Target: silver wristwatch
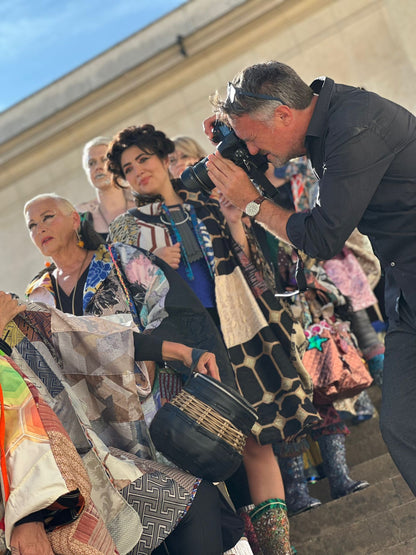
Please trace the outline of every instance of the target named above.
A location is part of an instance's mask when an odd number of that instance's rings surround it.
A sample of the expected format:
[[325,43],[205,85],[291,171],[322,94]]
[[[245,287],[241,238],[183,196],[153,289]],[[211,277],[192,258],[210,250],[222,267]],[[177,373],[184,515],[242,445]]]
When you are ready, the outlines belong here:
[[248,216],[252,218],[254,218],[259,212],[261,203],[266,199],[265,197],[260,195],[255,199],[247,204],[244,210],[244,213]]

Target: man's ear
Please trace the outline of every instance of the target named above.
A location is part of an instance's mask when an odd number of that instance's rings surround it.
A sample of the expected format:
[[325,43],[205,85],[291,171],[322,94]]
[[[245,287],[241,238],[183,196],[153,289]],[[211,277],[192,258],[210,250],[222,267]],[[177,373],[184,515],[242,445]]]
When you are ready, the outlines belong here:
[[287,126],[291,123],[293,119],[293,115],[292,110],[291,108],[285,105],[280,105],[275,109],[274,113],[274,117],[275,123],[281,126],[282,125]]

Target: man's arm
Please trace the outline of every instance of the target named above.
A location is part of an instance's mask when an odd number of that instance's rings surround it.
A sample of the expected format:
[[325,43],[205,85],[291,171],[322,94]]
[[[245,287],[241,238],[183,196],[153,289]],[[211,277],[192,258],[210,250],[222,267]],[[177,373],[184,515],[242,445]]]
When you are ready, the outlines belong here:
[[324,259],[328,259],[339,253],[353,230],[358,226],[370,204],[374,203],[373,214],[381,214],[390,210],[398,210],[399,208],[387,202],[386,187],[383,194],[376,195],[381,182],[394,158],[394,151],[377,131],[370,127],[355,128],[347,127],[343,133],[339,132],[336,136],[329,136],[327,142],[332,146],[325,149],[325,168],[319,183],[319,195],[317,205],[309,212],[296,214],[287,224],[287,234],[293,244],[312,257]]
[[[220,153],[216,152],[208,157],[208,161],[206,165],[209,177],[228,200],[243,212],[249,202],[254,200],[259,196],[259,192],[251,182],[245,171],[237,166],[231,161],[222,157]],[[269,231],[285,242],[290,243],[286,231],[286,226],[290,217],[294,212],[285,210],[271,201],[267,200],[260,205],[260,211],[255,220],[262,225]]]

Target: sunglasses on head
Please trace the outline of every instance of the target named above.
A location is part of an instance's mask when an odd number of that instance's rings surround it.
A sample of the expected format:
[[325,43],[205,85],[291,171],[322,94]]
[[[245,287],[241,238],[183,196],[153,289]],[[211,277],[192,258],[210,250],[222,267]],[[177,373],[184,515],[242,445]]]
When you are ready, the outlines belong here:
[[280,98],[268,95],[257,93],[252,93],[235,86],[232,82],[228,82],[227,89],[227,101],[231,104],[233,104],[238,96],[243,96],[263,100],[276,101],[281,102],[283,105],[284,103]]

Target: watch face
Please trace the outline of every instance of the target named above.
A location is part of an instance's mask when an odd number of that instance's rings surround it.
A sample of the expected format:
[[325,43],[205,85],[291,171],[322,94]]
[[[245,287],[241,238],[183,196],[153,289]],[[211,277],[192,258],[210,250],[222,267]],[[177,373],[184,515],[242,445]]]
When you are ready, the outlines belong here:
[[257,202],[253,201],[252,201],[248,203],[245,209],[245,212],[248,216],[253,217],[258,214],[259,210],[260,210],[260,206]]

